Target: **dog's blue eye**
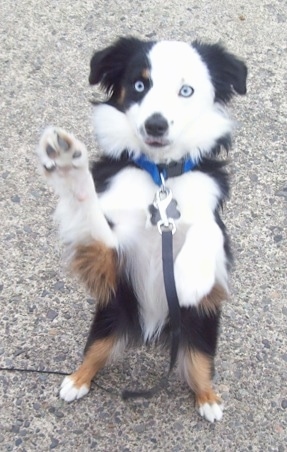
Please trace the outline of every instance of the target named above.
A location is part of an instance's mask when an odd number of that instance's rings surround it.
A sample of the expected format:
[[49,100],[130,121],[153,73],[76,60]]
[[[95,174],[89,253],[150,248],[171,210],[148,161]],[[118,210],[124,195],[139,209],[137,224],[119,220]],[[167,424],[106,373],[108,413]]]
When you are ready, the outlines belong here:
[[135,82],[134,87],[137,92],[141,93],[145,90],[145,86],[143,82],[140,80],[139,80]]
[[180,90],[179,93],[180,96],[183,97],[189,97],[194,93],[194,89],[191,86],[187,85],[183,85]]

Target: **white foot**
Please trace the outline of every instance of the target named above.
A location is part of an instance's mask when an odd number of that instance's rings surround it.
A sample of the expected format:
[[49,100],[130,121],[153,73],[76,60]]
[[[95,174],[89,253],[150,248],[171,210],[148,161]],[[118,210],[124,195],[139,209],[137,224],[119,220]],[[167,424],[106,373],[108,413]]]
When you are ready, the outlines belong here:
[[60,393],[59,394],[61,399],[65,400],[67,402],[71,402],[77,399],[79,399],[83,397],[89,392],[90,388],[85,384],[79,387],[76,386],[72,376],[66,376],[63,381],[61,385]]
[[215,421],[220,421],[223,415],[223,406],[222,404],[214,403],[210,404],[208,403],[203,403],[205,404],[200,405],[198,409],[200,415],[207,420],[212,423]]

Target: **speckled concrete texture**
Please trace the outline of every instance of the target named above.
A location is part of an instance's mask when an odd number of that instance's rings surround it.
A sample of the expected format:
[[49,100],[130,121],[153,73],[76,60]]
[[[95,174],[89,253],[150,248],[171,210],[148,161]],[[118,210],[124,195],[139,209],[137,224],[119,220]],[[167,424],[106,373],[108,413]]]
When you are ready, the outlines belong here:
[[55,124],[72,131],[88,145],[91,155],[97,151],[91,132],[89,100],[95,95],[88,84],[89,60],[94,48],[100,48],[120,35],[134,34],[142,38],[163,38],[190,41],[197,37],[211,42],[221,40],[232,51],[245,59],[249,68],[248,96],[234,101],[231,109],[239,124],[231,154],[232,197],[225,210],[225,218],[232,238],[236,264],[232,276],[232,299],[225,305],[215,381],[225,403],[224,419],[212,425],[201,419],[195,411],[193,397],[174,374],[167,389],[149,401],[122,402],[119,396],[120,390],[139,380],[149,386],[164,372],[169,358],[152,349],[127,352],[122,362],[101,371],[97,382],[113,393],[97,387],[82,401],[68,405],[56,396],[62,377],[53,375],[0,371],[0,451],[120,451],[209,451],[271,451],[282,452],[287,450],[287,303],[286,262],[287,144],[286,140],[287,120],[287,11],[286,0],[225,0],[107,1],[27,0],[1,1],[0,40],[1,76],[0,195],[1,201],[0,366],[53,370],[71,372],[80,361],[94,306],[88,294],[66,273],[61,264],[61,250],[51,218],[56,200],[38,173],[34,150],[41,131],[46,124]]

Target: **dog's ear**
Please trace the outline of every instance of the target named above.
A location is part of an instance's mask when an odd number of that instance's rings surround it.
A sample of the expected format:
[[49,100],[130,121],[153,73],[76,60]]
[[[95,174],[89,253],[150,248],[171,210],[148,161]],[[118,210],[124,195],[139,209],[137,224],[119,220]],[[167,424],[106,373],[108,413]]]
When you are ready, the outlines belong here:
[[225,103],[229,101],[234,93],[235,92],[241,95],[246,94],[247,67],[244,62],[225,50],[225,48],[219,44],[206,44],[196,41],[191,44],[197,51],[207,66],[211,76],[212,82],[215,88],[215,100]]
[[121,37],[114,44],[100,51],[95,52],[90,63],[90,69],[89,82],[91,85],[100,84],[107,94],[115,94],[126,69],[127,62],[135,51],[142,45],[142,41],[132,37]]

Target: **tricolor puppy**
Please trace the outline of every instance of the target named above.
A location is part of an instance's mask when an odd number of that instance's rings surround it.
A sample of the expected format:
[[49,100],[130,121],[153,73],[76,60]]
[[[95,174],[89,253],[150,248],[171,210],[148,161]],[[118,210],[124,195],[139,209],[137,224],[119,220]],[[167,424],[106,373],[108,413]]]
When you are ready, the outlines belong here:
[[89,167],[87,151],[84,144],[60,128],[49,127],[43,132],[38,149],[38,154],[47,179],[60,198],[55,214],[61,238],[68,249],[71,268],[96,299],[96,311],[87,342],[82,365],[62,382],[60,397],[69,402],[88,394],[93,377],[108,361],[120,354],[127,345],[143,342],[169,342],[170,320],[164,284],[161,257],[161,236],[153,218],[155,195],[162,183],[171,191],[173,199],[177,203],[173,219],[176,231],[173,237],[175,283],[181,311],[180,343],[177,359],[178,370],[195,394],[196,405],[201,415],[211,422],[222,418],[222,403],[212,388],[213,363],[216,350],[221,306],[228,293],[228,273],[231,258],[228,237],[220,215],[222,205],[228,195],[228,178],[223,160],[217,158],[221,151],[230,149],[233,124],[226,111],[226,105],[235,93],[246,94],[246,65],[219,45],[204,44],[195,40],[191,45],[177,41],[147,42],[130,37],[117,40],[113,45],[95,53],[92,57],[89,80],[91,85],[99,84],[107,96],[106,101],[95,104],[93,118],[95,136],[101,148],[100,158]]

